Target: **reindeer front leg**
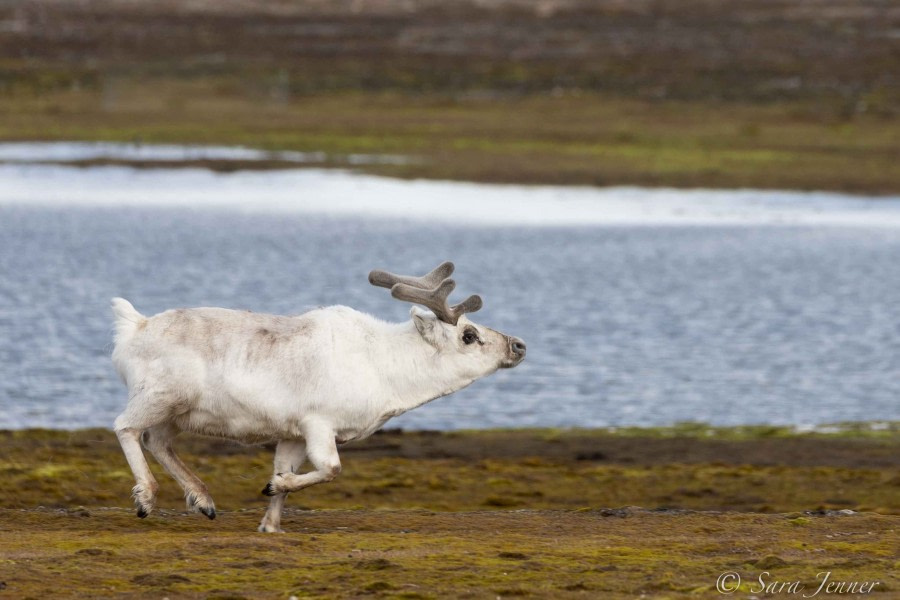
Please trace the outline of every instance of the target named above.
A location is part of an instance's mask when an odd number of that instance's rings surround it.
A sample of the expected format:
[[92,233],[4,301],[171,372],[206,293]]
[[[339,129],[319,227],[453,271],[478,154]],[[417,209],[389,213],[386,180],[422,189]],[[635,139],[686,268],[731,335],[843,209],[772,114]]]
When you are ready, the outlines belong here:
[[309,486],[333,480],[341,472],[341,465],[335,441],[335,431],[329,426],[310,426],[305,433],[306,454],[315,470],[304,474],[295,474],[288,471],[277,472],[263,490],[262,493],[268,496],[273,496],[298,491]]
[[[306,456],[306,444],[301,440],[280,440],[276,447],[274,461],[274,474],[287,472],[294,473],[302,466]],[[284,533],[280,526],[282,510],[288,493],[272,494],[269,506],[258,528],[260,532],[273,532]]]

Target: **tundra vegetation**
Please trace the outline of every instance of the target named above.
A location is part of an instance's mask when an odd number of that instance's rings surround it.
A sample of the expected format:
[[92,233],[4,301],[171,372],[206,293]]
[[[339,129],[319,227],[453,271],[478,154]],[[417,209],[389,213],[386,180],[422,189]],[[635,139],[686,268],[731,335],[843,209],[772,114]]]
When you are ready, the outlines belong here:
[[[322,166],[345,166],[348,153],[385,153],[411,156],[407,163],[359,165],[355,168],[386,175],[522,183],[783,188],[900,193],[897,58],[900,15],[891,2],[765,0],[722,2],[691,0],[563,0],[556,2],[381,1],[377,2],[154,2],[22,0],[0,4],[0,140],[61,139],[226,144],[320,152]],[[208,161],[205,166],[229,170],[246,164]]]
[[189,436],[178,444],[183,457],[208,484],[219,511],[215,522],[185,510],[182,490],[153,463],[161,485],[154,519],[135,520],[129,493],[131,475],[113,432],[104,429],[71,431],[0,431],[0,578],[9,597],[131,597],[210,598],[365,597],[410,598],[482,597],[629,598],[642,594],[652,598],[718,597],[714,580],[724,570],[741,573],[747,593],[761,571],[771,572],[771,580],[805,582],[813,590],[818,572],[831,571],[835,579],[881,581],[873,597],[888,598],[899,591],[897,545],[900,516],[900,423],[879,428],[847,427],[832,433],[799,434],[773,427],[715,429],[695,424],[654,430],[517,430],[441,432],[383,432],[343,448],[343,475],[331,483],[293,494],[284,511],[284,535],[251,533],[263,515],[259,487],[271,474],[271,447],[246,447],[222,440]]

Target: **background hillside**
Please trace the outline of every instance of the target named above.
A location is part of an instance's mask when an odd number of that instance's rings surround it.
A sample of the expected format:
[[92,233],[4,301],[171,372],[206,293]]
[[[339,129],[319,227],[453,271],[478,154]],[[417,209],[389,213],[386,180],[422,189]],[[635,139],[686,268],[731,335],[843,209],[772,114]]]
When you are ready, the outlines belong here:
[[408,164],[372,165],[367,170],[395,175],[516,182],[835,189],[884,193],[900,191],[897,68],[900,51],[900,7],[888,1],[819,0],[639,1],[400,1],[289,2],[115,1],[67,2],[42,0],[0,3],[0,139],[92,139],[244,144],[268,148],[324,151],[328,155],[354,152],[407,154],[418,158]]

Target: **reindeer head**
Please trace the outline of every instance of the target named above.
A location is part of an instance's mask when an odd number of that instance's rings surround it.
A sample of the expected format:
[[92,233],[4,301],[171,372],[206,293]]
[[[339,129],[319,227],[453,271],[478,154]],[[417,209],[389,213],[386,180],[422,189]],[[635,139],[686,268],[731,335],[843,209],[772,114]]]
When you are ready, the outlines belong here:
[[525,343],[520,339],[477,324],[469,320],[464,314],[478,311],[483,306],[480,296],[472,295],[460,304],[449,306],[447,299],[457,284],[449,277],[455,268],[452,262],[445,262],[423,277],[402,276],[375,269],[369,275],[369,280],[372,285],[388,288],[394,298],[424,306],[433,312],[429,313],[416,307],[411,309],[411,317],[420,335],[440,353],[452,355],[468,365],[477,376],[487,375],[497,369],[514,367],[524,360],[526,352]]

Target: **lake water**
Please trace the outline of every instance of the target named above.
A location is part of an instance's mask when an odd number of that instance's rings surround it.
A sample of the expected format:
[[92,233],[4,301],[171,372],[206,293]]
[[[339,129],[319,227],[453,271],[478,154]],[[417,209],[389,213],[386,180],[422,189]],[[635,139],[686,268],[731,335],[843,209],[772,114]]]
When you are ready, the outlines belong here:
[[320,305],[345,304],[390,320],[406,319],[409,307],[366,282],[372,267],[421,274],[447,258],[457,263],[457,297],[481,293],[486,306],[472,319],[527,340],[527,361],[392,421],[391,426],[446,429],[487,427],[661,425],[684,421],[810,425],[851,420],[900,420],[900,197],[872,199],[833,194],[530,187],[391,180],[344,171],[306,170],[218,173],[197,169],[80,168],[35,162],[65,160],[66,147],[50,146],[56,154],[16,154],[16,145],[0,144],[0,305],[0,428],[109,426],[125,404],[125,391],[111,367],[110,297],[124,295],[145,315],[180,306],[210,305],[292,314]]

